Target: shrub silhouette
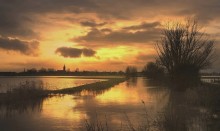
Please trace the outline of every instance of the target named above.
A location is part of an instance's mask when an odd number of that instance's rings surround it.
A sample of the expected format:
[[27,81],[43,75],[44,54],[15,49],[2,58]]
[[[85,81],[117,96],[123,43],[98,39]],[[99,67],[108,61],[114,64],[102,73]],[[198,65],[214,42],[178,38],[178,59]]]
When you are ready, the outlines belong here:
[[185,24],[179,23],[174,24],[172,25],[168,24],[168,26],[162,31],[162,35],[161,40],[157,43],[156,48],[158,55],[158,59],[161,65],[165,67],[168,73],[171,77],[184,76],[194,76],[198,75],[200,70],[206,68],[211,64],[213,56],[214,41],[209,39],[205,33],[201,33],[199,28],[198,26],[198,22],[194,20],[195,21],[188,20]]
[[164,77],[164,68],[163,68],[156,63],[152,62],[150,62],[146,64],[143,69],[143,74],[147,77],[151,79],[159,79]]
[[128,77],[132,76],[136,76],[137,74],[137,68],[134,66],[127,66],[126,70],[125,71],[126,76]]

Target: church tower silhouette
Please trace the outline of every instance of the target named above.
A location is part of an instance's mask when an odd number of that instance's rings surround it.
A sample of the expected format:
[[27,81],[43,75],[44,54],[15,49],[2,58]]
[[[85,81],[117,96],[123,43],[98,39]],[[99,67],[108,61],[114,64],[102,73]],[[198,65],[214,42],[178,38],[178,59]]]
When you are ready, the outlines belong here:
[[66,71],[66,67],[64,63],[63,70],[64,71]]

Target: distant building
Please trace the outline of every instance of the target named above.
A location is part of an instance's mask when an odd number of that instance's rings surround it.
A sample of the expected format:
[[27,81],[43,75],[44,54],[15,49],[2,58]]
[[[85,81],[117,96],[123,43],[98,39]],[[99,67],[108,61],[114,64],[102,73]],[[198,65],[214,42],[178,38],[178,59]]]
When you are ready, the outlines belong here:
[[66,71],[66,67],[64,63],[63,70],[65,73]]
[[64,63],[63,70],[57,70],[57,72],[64,73],[62,72],[66,72],[66,67]]

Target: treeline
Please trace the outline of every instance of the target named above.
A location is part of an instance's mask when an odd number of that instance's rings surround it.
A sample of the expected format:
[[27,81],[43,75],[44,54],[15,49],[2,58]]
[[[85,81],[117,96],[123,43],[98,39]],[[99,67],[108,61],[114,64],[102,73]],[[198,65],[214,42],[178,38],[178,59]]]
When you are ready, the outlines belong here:
[[125,71],[125,75],[128,77],[132,77],[143,76],[148,77],[150,79],[159,79],[157,80],[164,78],[166,75],[165,68],[160,65],[156,62],[150,62],[146,64],[140,72],[138,72],[137,67],[133,66],[128,66]]
[[42,70],[30,69],[24,72],[0,72],[0,76],[121,76],[125,74],[123,71],[113,72],[109,72],[105,71],[101,72],[97,71],[69,71],[57,70],[59,71],[53,70]]

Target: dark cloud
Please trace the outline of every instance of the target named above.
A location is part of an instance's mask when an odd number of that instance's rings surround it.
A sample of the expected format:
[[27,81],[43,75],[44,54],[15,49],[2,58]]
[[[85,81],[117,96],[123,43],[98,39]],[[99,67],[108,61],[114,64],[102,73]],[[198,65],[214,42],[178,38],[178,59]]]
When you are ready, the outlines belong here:
[[[220,18],[218,12],[220,12],[220,4],[218,0],[208,0],[210,1],[202,0],[192,0],[194,1],[187,0],[186,3],[183,4],[181,10],[177,11],[179,12],[174,12],[178,15],[193,15],[197,17],[201,22],[206,23],[207,23],[212,20],[220,20]],[[181,8],[181,5],[180,6]]]
[[147,15],[153,14],[153,16],[157,15],[161,15],[161,11],[166,15],[165,13],[176,14],[181,14],[186,15],[191,14],[195,14],[199,16],[203,14],[204,15],[200,17],[217,17],[218,15],[220,5],[218,0],[208,0],[210,1],[204,0],[186,0],[183,2],[180,0],[166,0],[166,3],[162,0],[119,0],[121,1],[115,0],[37,0],[39,1],[31,0],[24,0],[21,2],[17,0],[10,1],[8,0],[0,0],[1,6],[1,11],[8,11],[13,12],[18,14],[21,13],[60,13],[64,12],[81,13],[95,13],[100,16],[106,18],[110,17],[119,18],[128,18],[132,19],[135,15],[139,17],[138,11],[147,11],[143,13]]
[[82,50],[81,49],[66,47],[62,47],[58,48],[55,52],[60,54],[60,55],[64,57],[69,57],[74,58],[81,57],[82,53]]
[[161,25],[160,22],[156,22],[148,23],[143,22],[143,23],[139,25],[135,25],[122,28],[124,29],[133,30],[137,30],[150,29],[154,28]]
[[31,0],[23,0],[22,2],[18,0],[14,0],[10,1],[6,0],[0,0],[0,35],[7,37],[14,37],[31,38],[35,38],[39,37],[39,33],[33,30],[32,26],[35,24],[39,24],[41,22],[35,23],[35,22],[39,18],[35,17],[40,14],[41,16],[45,14],[52,13],[58,13],[63,14],[61,13],[68,12],[76,13],[85,12],[82,10],[88,10],[93,7],[94,4],[88,0],[52,0],[54,1],[48,0],[37,0],[39,1]]
[[0,49],[8,51],[12,51],[19,52],[22,54],[27,55],[34,55],[34,56],[38,55],[39,42],[37,41],[25,41],[17,39],[4,37],[0,37]]
[[107,24],[107,22],[97,23],[95,21],[91,20],[89,21],[81,21],[80,23],[82,26],[93,27],[103,26]]
[[[122,29],[117,30],[105,29],[107,28],[103,29],[92,28],[85,36],[81,36],[76,38],[71,39],[71,41],[73,41],[77,42],[81,45],[94,46],[109,46],[106,44],[126,44],[141,43],[145,43],[154,41],[158,39],[159,38],[161,29],[156,27],[161,24],[158,23],[160,22],[155,22],[153,23],[143,23],[139,25],[131,26],[122,28]],[[135,31],[130,31],[132,30],[137,30]],[[89,43],[91,44],[86,44]]]
[[77,58],[81,57],[82,55],[86,57],[91,57],[95,55],[96,53],[97,52],[91,49],[85,48],[81,49],[77,48],[65,47],[61,47],[57,49],[56,49],[55,53],[59,54],[64,57]]
[[39,34],[31,29],[27,26],[28,24],[28,20],[25,20],[25,17],[19,16],[14,15],[16,14],[11,14],[7,13],[3,14],[4,13],[0,12],[0,34],[3,36],[8,37],[6,36],[16,37],[29,38],[38,37]]
[[[159,15],[166,16],[178,15],[185,16],[196,15],[198,19],[204,22],[207,22],[211,20],[219,20],[220,4],[219,0],[186,0],[183,2],[180,0],[172,1],[174,0],[168,0],[165,2],[162,0],[112,0],[36,0],[23,0],[22,2],[18,0],[0,0],[0,34],[3,36],[12,36],[31,37],[35,37],[39,34],[31,27],[37,19],[36,16],[52,13],[60,14],[67,13],[72,13],[74,18],[74,14],[78,14],[87,13],[96,14],[99,18],[104,19],[127,19],[132,20],[136,18],[144,18],[155,17]],[[85,21],[80,23],[85,26],[95,27],[102,25],[106,23],[95,23],[92,21]],[[151,23],[154,25],[141,25],[147,27],[156,25],[159,23]],[[130,27],[130,29],[137,29],[143,27]],[[163,12],[163,14],[160,13]]]
[[83,55],[87,57],[90,57],[95,55],[96,53],[97,52],[91,49],[85,48],[83,48],[82,51]]
[[27,14],[28,13],[58,13],[71,12],[78,13],[88,11],[92,9],[93,8],[97,8],[98,6],[96,2],[92,0],[37,0],[39,1],[31,0],[24,0],[21,2],[18,0],[9,1],[7,0],[0,0],[1,4],[1,10],[4,11],[8,9],[10,9],[9,12],[16,12],[16,10],[18,14],[23,13]]

